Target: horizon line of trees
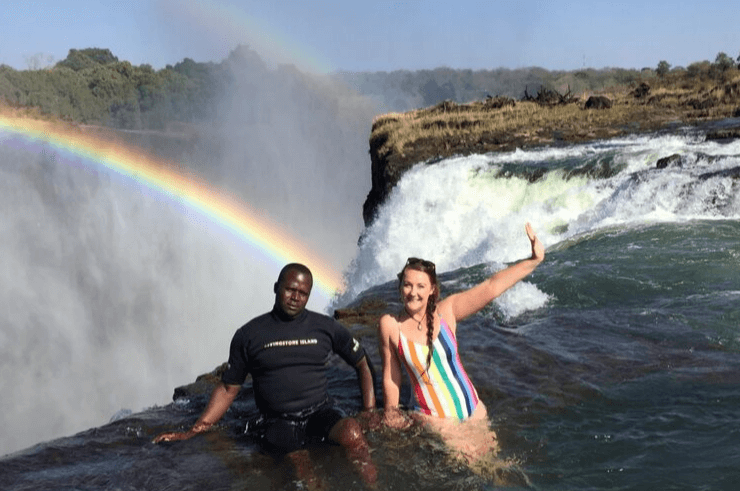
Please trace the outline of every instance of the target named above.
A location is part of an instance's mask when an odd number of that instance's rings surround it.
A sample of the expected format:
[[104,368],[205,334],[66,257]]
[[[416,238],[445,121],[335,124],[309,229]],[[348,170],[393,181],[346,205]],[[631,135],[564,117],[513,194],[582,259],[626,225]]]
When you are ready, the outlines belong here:
[[206,119],[212,113],[217,93],[229,83],[230,70],[225,67],[243,54],[241,50],[235,50],[229,60],[219,63],[197,63],[188,58],[175,65],[156,71],[148,64],[135,66],[114,56],[109,49],[89,48],[80,50],[70,49],[68,57],[49,68],[35,70],[17,71],[5,65],[0,66],[0,97],[7,104],[15,106],[35,106],[45,113],[76,122],[131,129],[163,129],[168,121],[192,121]]
[[[165,129],[169,122],[195,123],[213,121],[222,94],[245,78],[264,79],[275,75],[257,53],[246,46],[239,45],[221,62],[196,62],[189,58],[156,71],[148,63],[137,66],[119,59],[107,48],[70,49],[67,57],[50,67],[25,70],[16,70],[6,65],[0,65],[0,99],[10,106],[32,106],[47,114],[85,124],[100,124],[121,129]],[[432,106],[445,100],[463,103],[484,99],[489,96],[503,96],[521,99],[527,90],[534,90],[538,87],[580,93],[633,84],[652,78],[724,79],[736,71],[740,62],[720,51],[713,62],[705,61],[695,62],[686,67],[674,67],[662,59],[655,69],[627,69],[615,68],[550,71],[539,67],[485,70],[438,68],[430,70],[379,72],[338,72],[329,76],[373,100],[385,111],[403,111]],[[275,70],[295,79],[306,77],[293,66],[281,66]],[[38,66],[42,61],[32,57],[28,64]]]
[[711,63],[707,60],[693,63],[685,68],[680,66],[676,67],[672,67],[666,60],[661,60],[658,64],[655,71],[658,76],[663,77],[671,72],[676,73],[681,73],[685,72],[689,77],[697,77],[706,76],[720,78],[728,74],[731,70],[740,68],[740,54],[735,60],[725,52],[718,52],[713,63]]

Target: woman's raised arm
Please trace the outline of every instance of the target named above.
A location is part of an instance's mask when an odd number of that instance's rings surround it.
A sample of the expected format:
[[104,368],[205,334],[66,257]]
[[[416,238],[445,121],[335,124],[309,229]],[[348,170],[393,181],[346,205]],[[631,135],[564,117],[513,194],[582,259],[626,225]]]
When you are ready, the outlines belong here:
[[528,237],[531,243],[532,254],[530,258],[518,262],[494,274],[486,280],[468,290],[451,295],[440,302],[439,308],[443,315],[449,312],[454,316],[455,323],[479,311],[489,303],[528,275],[544,260],[545,254],[544,246],[537,237],[532,228],[530,223],[526,223],[525,228]]

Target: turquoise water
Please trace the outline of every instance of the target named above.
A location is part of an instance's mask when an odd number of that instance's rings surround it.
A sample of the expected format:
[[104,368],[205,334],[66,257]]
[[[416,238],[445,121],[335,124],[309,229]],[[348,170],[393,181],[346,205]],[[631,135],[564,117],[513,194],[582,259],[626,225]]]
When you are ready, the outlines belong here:
[[[533,482],[543,489],[730,489],[740,476],[733,464],[737,456],[740,433],[735,428],[738,417],[740,366],[738,359],[740,281],[735,260],[740,223],[699,221],[677,225],[667,224],[597,234],[553,253],[531,281],[553,295],[548,304],[508,327],[517,341],[514,354],[508,349],[505,357],[491,357],[489,366],[480,370],[484,379],[495,380],[498,392],[491,404],[501,419],[496,423],[512,434],[512,444],[503,448],[531,453],[524,466]],[[481,344],[487,337],[483,325],[474,331]]]

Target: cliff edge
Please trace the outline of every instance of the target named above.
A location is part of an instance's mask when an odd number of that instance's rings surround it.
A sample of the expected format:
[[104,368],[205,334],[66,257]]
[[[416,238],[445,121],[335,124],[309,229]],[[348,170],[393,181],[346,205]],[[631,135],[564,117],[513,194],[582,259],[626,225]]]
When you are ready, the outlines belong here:
[[[526,94],[521,100],[499,97],[463,104],[445,101],[432,107],[403,113],[391,113],[379,116],[374,120],[369,141],[371,161],[372,186],[363,206],[363,217],[366,228],[372,224],[380,207],[403,174],[417,162],[431,162],[455,155],[481,154],[524,148],[581,142],[662,130],[732,118],[740,118],[740,74],[734,69],[732,76],[725,76],[720,79],[690,79],[686,77],[658,78],[596,94],[573,95],[543,88],[535,95]],[[723,137],[737,137],[738,131]]]

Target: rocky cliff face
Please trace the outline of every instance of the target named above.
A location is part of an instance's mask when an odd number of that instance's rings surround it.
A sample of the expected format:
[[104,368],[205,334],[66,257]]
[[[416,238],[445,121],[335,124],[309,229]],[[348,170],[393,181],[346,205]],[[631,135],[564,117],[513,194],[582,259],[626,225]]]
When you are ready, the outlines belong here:
[[[528,144],[523,136],[510,133],[492,131],[479,135],[474,139],[470,139],[462,132],[458,135],[447,135],[441,138],[435,135],[424,135],[405,145],[402,151],[396,151],[389,144],[391,134],[383,130],[387,120],[379,119],[373,125],[369,143],[370,147],[372,187],[363,205],[363,217],[365,226],[369,226],[373,221],[378,208],[385,200],[392,189],[407,170],[417,163],[428,161],[433,162],[454,155],[465,155],[512,149],[518,146],[522,147]],[[425,111],[446,113],[451,112],[464,112],[467,106],[446,101]]]

